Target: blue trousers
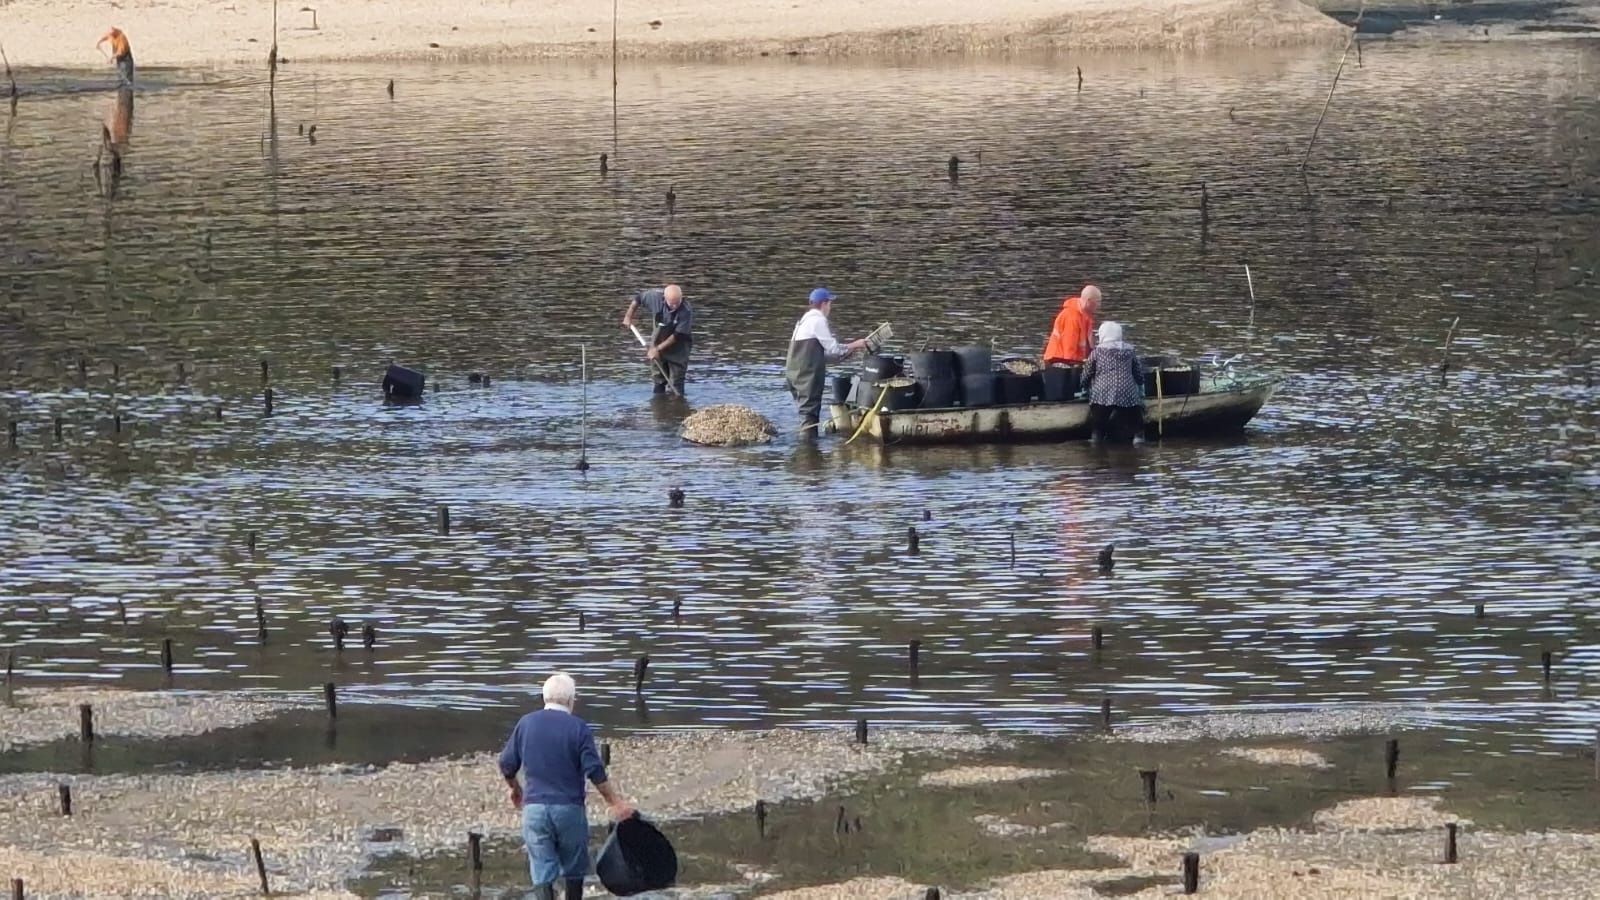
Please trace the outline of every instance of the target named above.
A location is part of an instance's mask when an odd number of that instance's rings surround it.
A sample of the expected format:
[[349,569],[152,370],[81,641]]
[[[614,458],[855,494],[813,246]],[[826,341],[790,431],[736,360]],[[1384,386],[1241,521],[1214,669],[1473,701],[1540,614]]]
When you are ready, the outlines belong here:
[[535,886],[546,885],[568,880],[581,880],[588,874],[590,863],[588,852],[589,832],[585,809],[582,805],[525,804],[523,811],[523,834],[528,854],[532,881]]

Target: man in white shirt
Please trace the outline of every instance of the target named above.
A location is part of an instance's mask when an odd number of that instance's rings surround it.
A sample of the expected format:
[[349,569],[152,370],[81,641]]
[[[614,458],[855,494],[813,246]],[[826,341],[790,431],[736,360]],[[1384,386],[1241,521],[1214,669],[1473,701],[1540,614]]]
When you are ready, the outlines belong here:
[[785,375],[802,421],[802,437],[814,436],[826,385],[826,368],[828,363],[845,359],[868,346],[865,338],[842,344],[835,339],[829,326],[828,318],[835,295],[823,287],[811,291],[809,299],[810,308],[801,318],[793,331],[785,368]]

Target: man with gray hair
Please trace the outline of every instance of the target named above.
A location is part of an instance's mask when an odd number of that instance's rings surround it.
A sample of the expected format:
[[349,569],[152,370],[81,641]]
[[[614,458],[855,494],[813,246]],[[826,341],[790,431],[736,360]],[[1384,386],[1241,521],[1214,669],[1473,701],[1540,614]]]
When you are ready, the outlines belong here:
[[544,708],[520,718],[499,758],[499,769],[508,784],[513,805],[523,810],[523,830],[536,899],[555,900],[555,882],[564,881],[566,900],[580,899],[590,866],[584,780],[593,783],[617,821],[629,819],[635,812],[609,781],[589,725],[573,714],[576,691],[575,683],[569,675],[557,671],[543,685]]

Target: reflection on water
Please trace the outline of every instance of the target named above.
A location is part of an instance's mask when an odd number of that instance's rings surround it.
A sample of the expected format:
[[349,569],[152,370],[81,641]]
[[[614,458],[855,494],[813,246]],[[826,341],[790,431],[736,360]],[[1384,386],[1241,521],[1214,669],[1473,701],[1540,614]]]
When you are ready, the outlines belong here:
[[[459,708],[525,703],[531,686],[557,665],[580,675],[589,712],[616,725],[742,724],[882,718],[1052,729],[1088,728],[1104,691],[1130,714],[1387,699],[1437,703],[1437,717],[1575,741],[1598,716],[1586,684],[1600,662],[1591,618],[1595,600],[1592,344],[1596,256],[1595,47],[1385,47],[1342,80],[1306,183],[1295,172],[1330,73],[1322,55],[1267,55],[1236,61],[1127,56],[1092,60],[1085,92],[1046,61],[864,67],[803,63],[625,69],[620,148],[602,174],[594,160],[610,148],[607,72],[581,65],[282,72],[270,124],[264,84],[154,85],[141,93],[137,157],[108,201],[85,168],[108,100],[110,140],[128,145],[133,98],[63,91],[22,103],[1,148],[0,417],[19,422],[18,449],[1,449],[0,644],[18,647],[22,677],[160,685],[159,639],[179,645],[177,684],[305,691],[331,678],[360,700]],[[795,442],[725,453],[687,448],[673,436],[684,407],[651,402],[637,351],[616,322],[631,291],[669,279],[684,283],[703,327],[691,373],[692,403],[741,402],[792,428],[779,370],[787,333],[818,279],[839,292],[838,327],[852,334],[889,319],[909,343],[984,341],[1036,351],[1064,291],[1094,279],[1146,350],[1234,354],[1294,376],[1244,439],[1105,452],[1081,445],[903,450]],[[441,390],[416,407],[382,408],[376,383],[390,358],[424,367]],[[378,648],[333,653],[326,630],[333,616],[377,623]],[[597,376],[587,395],[589,473],[579,473],[581,344]],[[261,597],[274,632],[255,646],[254,597]],[[1439,379],[1442,340],[1459,316],[1448,380]],[[633,696],[632,660],[651,656],[646,692]],[[1556,651],[1556,684],[1540,685],[1540,650]],[[1093,557],[1114,541],[1119,566],[1102,577]],[[907,671],[908,641],[922,641],[918,676]],[[921,531],[921,554],[905,554],[908,526]],[[263,358],[275,406],[263,416]]]

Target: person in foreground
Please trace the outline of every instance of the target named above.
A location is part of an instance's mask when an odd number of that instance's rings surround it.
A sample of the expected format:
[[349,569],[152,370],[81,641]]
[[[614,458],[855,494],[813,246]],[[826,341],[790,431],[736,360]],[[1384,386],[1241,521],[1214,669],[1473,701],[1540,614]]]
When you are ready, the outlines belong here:
[[635,294],[623,317],[623,327],[631,329],[637,308],[643,307],[651,314],[655,326],[645,348],[646,357],[650,362],[655,394],[665,393],[667,389],[666,377],[670,377],[674,392],[680,397],[684,395],[687,368],[692,347],[693,310],[684,299],[682,289],[677,284],[667,284],[661,289],[650,289]]
[[1098,342],[1085,363],[1082,378],[1090,403],[1090,417],[1094,439],[1099,442],[1113,444],[1131,444],[1144,428],[1144,370],[1135,349],[1124,340],[1121,324],[1105,321],[1098,330]]
[[818,423],[826,382],[827,363],[840,361],[865,348],[868,342],[863,338],[844,344],[839,343],[832,334],[828,321],[835,295],[824,288],[816,288],[809,296],[810,308],[801,318],[793,330],[785,367],[785,376],[802,421],[802,437],[814,437]]
[[96,44],[97,51],[109,42],[112,62],[118,68],[120,87],[129,88],[134,86],[135,68],[130,44],[124,32],[113,26]]
[[[508,784],[513,805],[522,808],[523,828],[535,898],[554,900],[557,880],[564,881],[566,900],[581,898],[590,865],[584,781],[586,777],[605,800],[615,821],[624,821],[636,813],[609,780],[588,724],[573,713],[576,691],[574,679],[559,671],[548,678],[543,685],[544,708],[520,718],[499,758],[499,769]],[[522,784],[518,780],[519,770],[524,776]]]
[[1067,297],[1054,321],[1043,355],[1044,364],[1049,365],[1054,363],[1079,364],[1084,362],[1092,349],[1095,328],[1094,319],[1100,309],[1101,291],[1093,285],[1086,285],[1078,295]]

